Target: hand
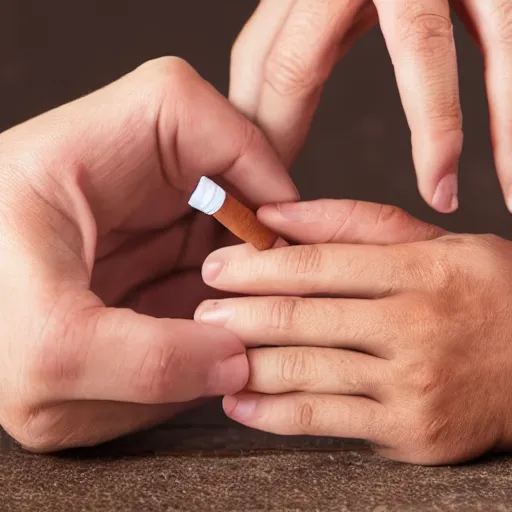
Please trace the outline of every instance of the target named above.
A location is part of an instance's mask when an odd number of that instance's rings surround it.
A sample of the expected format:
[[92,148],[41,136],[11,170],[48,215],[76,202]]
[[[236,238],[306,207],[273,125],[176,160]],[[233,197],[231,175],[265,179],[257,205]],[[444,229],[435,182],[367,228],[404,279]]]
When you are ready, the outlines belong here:
[[337,61],[347,52],[354,41],[363,35],[379,21],[393,62],[404,108],[412,134],[413,153],[420,191],[425,200],[440,212],[451,212],[457,208],[457,172],[463,137],[458,85],[456,51],[450,17],[450,4],[455,9],[483,52],[486,63],[486,76],[496,163],[507,205],[512,212],[512,177],[510,131],[512,104],[510,97],[512,70],[512,0],[261,0],[258,9],[237,40],[232,55],[230,100],[263,129],[287,166],[293,161],[309,130],[324,84]]
[[226,327],[249,346],[279,346],[275,348],[255,348],[249,352],[250,379],[245,393],[225,398],[224,410],[232,418],[248,426],[280,434],[304,434],[360,438],[376,443],[379,453],[397,460],[426,464],[452,463],[475,457],[487,451],[512,447],[512,396],[509,389],[512,366],[512,243],[492,236],[452,235],[413,219],[396,208],[346,201],[320,201],[260,209],[260,218],[287,238],[309,245],[287,247],[259,253],[246,246],[221,249],[208,257],[202,272],[207,283],[218,289],[263,296],[204,302],[196,312],[196,319],[204,324]]
[[276,199],[297,197],[294,186],[262,135],[184,62],[169,57],[151,62],[102,90],[0,135],[0,317],[0,424],[27,448],[36,451],[48,451],[80,445],[91,445],[164,420],[199,397],[235,392],[244,386],[248,373],[244,345],[228,331],[168,317],[191,317],[196,305],[208,295],[201,280],[200,267],[207,254],[227,241],[225,236],[207,216],[195,216],[187,206],[188,195],[201,175],[215,175],[227,184],[250,192],[248,199],[257,204]]

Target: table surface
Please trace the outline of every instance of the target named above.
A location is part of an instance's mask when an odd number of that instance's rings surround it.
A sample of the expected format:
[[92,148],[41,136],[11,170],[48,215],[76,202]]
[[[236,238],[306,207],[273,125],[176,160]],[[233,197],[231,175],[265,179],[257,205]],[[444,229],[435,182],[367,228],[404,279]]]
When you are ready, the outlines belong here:
[[[178,510],[244,511],[257,510],[294,511],[477,510],[512,510],[512,458],[492,457],[462,467],[424,468],[390,462],[375,456],[367,444],[347,440],[276,437],[238,427],[222,418],[218,408],[211,406],[201,412],[179,418],[175,422],[95,449],[71,452],[57,456],[36,456],[25,453],[4,434],[0,434],[0,507],[1,511]],[[235,36],[257,2],[253,0],[189,0],[185,2],[120,0],[77,2],[67,0],[2,0],[0,23],[0,125],[2,129],[105,84],[150,58],[171,54],[183,56],[220,90],[227,91],[229,51]],[[396,204],[422,218],[458,231],[489,232],[512,237],[512,224],[499,192],[490,147],[481,58],[460,26],[456,25],[465,125],[465,149],[461,164],[461,207],[455,216],[438,216],[424,205],[416,190],[407,128],[396,90],[392,67],[378,30],[359,43],[337,69],[327,87],[306,149],[295,167],[294,176],[304,198],[348,197]]]
[[25,453],[4,434],[0,434],[0,486],[2,511],[37,511],[41,512],[106,510],[111,511],[299,511],[355,511],[421,510],[430,511],[449,510],[472,511],[512,510],[512,457],[487,458],[459,467],[421,467],[391,462],[376,456],[369,445],[357,441],[323,438],[284,438],[242,428],[224,419],[216,402],[168,424],[92,449],[71,451],[60,455],[42,456]]

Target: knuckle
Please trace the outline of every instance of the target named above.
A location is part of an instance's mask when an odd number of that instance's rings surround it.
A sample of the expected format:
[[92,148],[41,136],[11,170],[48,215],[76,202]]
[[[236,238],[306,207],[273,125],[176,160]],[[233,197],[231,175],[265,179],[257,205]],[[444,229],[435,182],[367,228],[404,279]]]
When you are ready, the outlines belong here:
[[432,261],[430,268],[429,277],[428,277],[434,289],[441,293],[448,295],[457,287],[456,284],[457,279],[460,272],[456,266],[454,266],[451,260],[446,258],[442,258]]
[[293,96],[303,94],[314,89],[318,81],[315,74],[296,52],[292,49],[286,49],[278,47],[271,52],[264,68],[264,81],[281,96]]
[[312,366],[312,359],[309,352],[303,349],[292,349],[284,352],[279,363],[280,375],[282,381],[296,389],[303,387],[305,384],[309,383],[315,372]]
[[379,205],[379,208],[375,217],[375,231],[382,229],[386,229],[390,226],[394,226],[398,227],[405,226],[411,221],[410,217],[405,211],[398,207],[393,205],[386,205],[382,204],[384,205]]
[[177,351],[175,345],[165,344],[155,344],[148,345],[146,352],[135,370],[133,374],[131,385],[134,395],[139,402],[144,403],[161,403],[168,400],[169,394],[175,384],[176,375],[179,374],[179,367],[181,364],[177,356]]
[[315,409],[314,405],[311,400],[307,399],[302,399],[297,402],[294,417],[294,421],[297,432],[303,434],[307,434],[315,431],[316,426],[315,423],[316,419],[315,414]]
[[298,95],[309,94],[320,87],[327,79],[336,59],[336,52],[320,52],[318,35],[326,31],[332,22],[332,0],[322,0],[314,2],[306,2],[305,6],[297,5],[293,8],[281,39],[272,49],[267,60],[264,71],[264,80],[280,95]]
[[240,147],[239,158],[257,148],[261,148],[265,146],[266,142],[263,135],[253,123],[249,122],[244,118],[240,116],[239,141],[240,141],[239,146]]
[[429,397],[443,388],[445,381],[443,373],[435,364],[423,361],[421,364],[412,365],[409,369],[408,385],[410,389],[420,400],[426,397]]
[[479,253],[478,256],[488,258],[497,248],[498,252],[503,248],[508,247],[508,242],[494,234],[483,234],[481,235],[472,235],[463,237],[463,240],[470,250],[469,254]]
[[411,423],[411,432],[414,432],[414,443],[416,454],[424,460],[433,462],[438,460],[442,453],[444,442],[449,431],[449,421],[446,415],[425,411],[414,414]]
[[[431,131],[435,136],[443,135],[447,133],[457,136],[457,143],[453,146],[455,156],[459,156],[462,151],[462,142],[463,138],[462,123],[463,119],[458,90],[457,88],[452,88],[449,82],[445,81],[442,87],[435,87],[428,92],[426,104],[426,116],[429,123],[427,129]],[[448,85],[451,91],[446,91]]]
[[384,204],[379,206],[375,216],[374,224],[375,232],[382,230],[395,232],[397,230],[404,230],[411,231],[411,241],[424,240],[429,240],[438,238],[440,233],[440,229],[433,225],[424,223],[416,220],[407,212],[401,208],[393,205],[386,205]]
[[407,433],[403,438],[403,448],[408,455],[409,462],[425,465],[451,464],[474,458],[488,451],[491,447],[496,445],[496,440],[499,436],[497,428],[485,423],[485,420],[475,425],[463,421],[464,410],[459,407],[463,404],[453,404],[458,408],[449,407],[444,403],[432,404],[406,412],[402,422],[403,428]]
[[282,298],[274,301],[270,307],[270,314],[269,316],[272,328],[285,331],[293,328],[294,326],[297,307],[298,303],[298,299],[292,298]]
[[457,267],[454,263],[449,251],[441,244],[437,244],[435,251],[426,251],[424,245],[419,244],[413,256],[407,260],[405,266],[407,274],[412,278],[412,282],[420,282],[426,287],[428,291],[435,293],[449,292],[454,286],[458,273]]
[[483,284],[487,283],[498,274],[506,273],[510,263],[503,255],[508,242],[495,235],[487,234],[485,235],[454,235],[446,236],[440,239],[441,255],[439,259],[444,261],[446,267],[450,267],[453,274],[457,276],[460,282],[467,285],[476,279]]
[[137,68],[136,72],[146,79],[148,74],[151,78],[151,82],[163,82],[166,84],[179,82],[189,75],[192,69],[190,65],[182,58],[174,56],[164,56],[146,62]]
[[432,13],[424,12],[416,8],[411,7],[406,10],[402,16],[402,27],[401,38],[404,44],[412,51],[435,58],[441,58],[452,51],[454,43],[453,38],[453,26],[450,17]]
[[[458,93],[455,94],[443,96],[437,95],[431,99],[427,113],[430,124],[432,129],[441,134],[448,132],[458,132],[462,140],[462,113],[459,100]],[[462,146],[457,150],[460,154]]]
[[509,0],[499,0],[493,9],[492,18],[494,21],[494,29],[492,32],[498,41],[508,46],[512,44],[512,6]]
[[288,251],[288,256],[289,260],[287,263],[288,272],[295,276],[305,276],[317,274],[321,272],[323,268],[323,257],[321,249],[314,245],[305,245],[303,246],[297,246]]
[[408,246],[397,247],[394,249],[395,257],[390,272],[392,275],[392,289],[400,289],[405,286],[405,282],[410,283],[414,286],[417,286],[417,282],[423,284],[431,278],[429,274],[433,271],[431,267],[432,263],[430,254],[415,245]]

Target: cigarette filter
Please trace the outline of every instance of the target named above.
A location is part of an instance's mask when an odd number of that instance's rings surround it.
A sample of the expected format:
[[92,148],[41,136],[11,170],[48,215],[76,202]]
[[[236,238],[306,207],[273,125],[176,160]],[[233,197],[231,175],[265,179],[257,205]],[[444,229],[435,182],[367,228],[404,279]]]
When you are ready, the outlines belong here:
[[261,223],[257,218],[254,212],[230,195],[221,187],[207,177],[202,177],[192,195],[189,201],[190,206],[202,212],[215,218],[231,232],[243,241],[251,244],[259,250],[265,250],[273,247],[278,239],[278,236]]

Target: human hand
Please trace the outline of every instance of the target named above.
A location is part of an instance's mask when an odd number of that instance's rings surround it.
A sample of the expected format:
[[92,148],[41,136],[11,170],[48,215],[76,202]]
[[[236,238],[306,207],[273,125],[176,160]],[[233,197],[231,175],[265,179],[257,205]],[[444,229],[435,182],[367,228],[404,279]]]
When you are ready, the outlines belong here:
[[163,421],[191,401],[201,397],[236,392],[244,386],[248,372],[244,345],[230,332],[174,318],[191,318],[196,305],[207,296],[199,270],[206,255],[226,241],[222,231],[206,216],[195,216],[187,205],[188,194],[201,175],[214,175],[233,187],[246,190],[254,204],[295,196],[295,188],[263,136],[183,61],[167,57],[149,63],[106,88],[3,133],[0,137],[0,311],[0,423],[29,450],[44,451],[94,444]]
[[260,218],[286,238],[306,244],[258,253],[246,245],[222,249],[209,256],[203,268],[204,280],[216,289],[261,296],[206,302],[197,309],[195,319],[204,324],[226,327],[250,347],[275,346],[249,350],[250,380],[244,393],[225,398],[224,409],[230,417],[250,427],[281,434],[307,434],[367,439],[377,445],[378,452],[393,459],[424,464],[452,463],[472,458],[490,450],[512,448],[512,401],[509,382],[512,371],[512,243],[492,236],[453,235],[413,219],[396,208],[347,201],[320,201],[260,209]]
[[486,74],[496,166],[508,207],[512,212],[512,177],[510,131],[512,104],[510,97],[512,69],[512,0],[281,0],[261,0],[257,10],[238,38],[232,54],[230,100],[263,129],[287,166],[293,161],[309,130],[323,87],[335,64],[349,49],[353,42],[363,35],[379,21],[394,65],[402,101],[412,134],[412,146],[420,193],[428,203],[440,212],[451,212],[457,208],[457,169],[463,141],[456,52],[450,17],[450,4],[455,9],[483,52],[486,62]]

